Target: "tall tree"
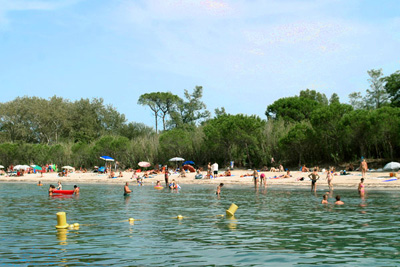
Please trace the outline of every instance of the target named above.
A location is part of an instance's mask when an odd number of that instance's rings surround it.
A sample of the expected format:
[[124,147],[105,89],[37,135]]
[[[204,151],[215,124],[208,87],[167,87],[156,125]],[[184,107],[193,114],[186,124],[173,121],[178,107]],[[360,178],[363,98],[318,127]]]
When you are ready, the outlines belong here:
[[376,109],[381,107],[386,104],[388,99],[388,95],[385,90],[384,88],[384,84],[385,80],[384,81],[382,69],[375,70],[373,69],[368,71],[367,72],[370,77],[368,80],[370,84],[370,89],[367,89],[366,102],[367,106],[370,108],[374,108]]
[[354,92],[350,94],[349,95],[349,100],[351,107],[352,105],[354,109],[361,109],[365,108],[365,101],[360,92]]
[[299,97],[303,98],[307,98],[315,101],[322,105],[328,105],[328,100],[325,94],[321,93],[318,92],[314,90],[307,89],[305,90],[300,91]]
[[174,112],[171,113],[171,120],[170,124],[174,127],[181,127],[185,125],[189,125],[193,126],[202,119],[206,119],[210,117],[210,111],[206,110],[206,106],[201,100],[203,94],[203,90],[202,86],[196,86],[191,95],[186,88],[184,93],[186,101],[182,100],[178,102],[177,107]]
[[160,100],[157,94],[158,93],[148,93],[144,94],[139,97],[138,104],[145,106],[147,106],[153,111],[155,119],[155,128],[157,134],[158,132],[158,117],[160,110],[159,104],[158,103]]

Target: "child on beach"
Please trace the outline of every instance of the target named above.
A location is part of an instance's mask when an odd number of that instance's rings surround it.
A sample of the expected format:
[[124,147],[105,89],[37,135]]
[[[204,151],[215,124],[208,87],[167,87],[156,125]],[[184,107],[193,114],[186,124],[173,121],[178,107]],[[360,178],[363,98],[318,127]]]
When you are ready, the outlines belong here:
[[[164,173],[165,179],[165,183],[167,187],[168,185],[168,178],[169,172],[168,171],[168,167],[166,167],[165,170],[165,175]],[[160,184],[159,186],[161,186]]]
[[221,188],[225,185],[222,183],[220,183],[217,188],[216,192],[216,196],[217,194],[219,196],[221,192]]
[[321,177],[318,174],[316,169],[314,169],[312,173],[307,176],[311,179],[312,184],[311,185],[311,191],[317,192],[316,191],[316,184],[317,180]]

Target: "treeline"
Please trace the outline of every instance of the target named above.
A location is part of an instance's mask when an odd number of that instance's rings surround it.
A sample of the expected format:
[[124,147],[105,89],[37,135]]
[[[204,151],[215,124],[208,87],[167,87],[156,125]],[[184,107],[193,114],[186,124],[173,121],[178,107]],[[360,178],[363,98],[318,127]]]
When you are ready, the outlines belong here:
[[[127,122],[124,115],[119,113],[111,106],[105,106],[102,99],[83,99],[73,102],[55,96],[47,100],[35,97],[19,97],[12,101],[0,104],[0,164],[42,164],[51,163],[89,168],[103,163],[98,156],[108,155],[118,160],[123,168],[130,167],[136,168],[139,161],[148,161],[154,164],[167,164],[170,157],[179,156],[195,161],[200,166],[216,161],[223,166],[234,160],[237,167],[258,167],[271,165],[271,158],[287,166],[297,166],[303,164],[337,164],[356,160],[361,157],[394,159],[400,157],[400,70],[384,78],[381,70],[368,70],[370,86],[363,95],[358,92],[349,95],[350,104],[340,103],[339,97],[335,93],[328,99],[325,95],[313,90],[302,90],[298,96],[282,98],[265,108],[266,119],[242,114],[227,114],[223,108],[215,110],[215,116],[211,117],[210,113],[202,101],[202,87],[196,86],[191,94],[185,89],[184,99],[169,92],[156,92],[141,95],[137,103],[149,107],[154,113],[155,129],[139,123]],[[158,122],[162,122],[162,130],[159,132]]]

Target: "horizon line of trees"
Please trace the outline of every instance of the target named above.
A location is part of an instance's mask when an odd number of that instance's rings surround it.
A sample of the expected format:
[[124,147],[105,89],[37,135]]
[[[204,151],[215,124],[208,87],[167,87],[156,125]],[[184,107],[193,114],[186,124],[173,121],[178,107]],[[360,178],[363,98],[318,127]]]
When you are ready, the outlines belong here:
[[[127,122],[126,117],[110,105],[106,106],[102,98],[82,99],[73,102],[57,96],[46,99],[35,97],[18,97],[10,102],[0,103],[0,164],[5,165],[25,163],[42,165],[51,162],[61,165],[69,165],[88,168],[102,163],[98,156],[109,155],[119,161],[122,168],[131,167],[136,168],[139,161],[148,161],[154,164],[166,164],[169,158],[180,156],[194,161],[201,167],[214,160],[222,165],[234,161],[236,166],[251,168],[271,165],[271,158],[280,163],[291,166],[306,164],[314,165],[328,163],[339,164],[345,162],[357,161],[360,157],[394,159],[400,157],[400,70],[385,77],[381,69],[368,71],[370,87],[364,93],[358,92],[349,94],[350,104],[340,103],[338,95],[334,94],[328,99],[325,94],[309,89],[300,91],[299,95],[279,99],[266,107],[266,120],[254,115],[228,114],[223,107],[215,110],[213,118],[202,100],[203,90],[202,86],[196,86],[192,93],[184,90],[184,99],[169,92],[154,92],[141,95],[138,100],[138,104],[146,106],[152,110],[155,120],[155,129],[141,123]],[[162,131],[158,125],[159,119],[162,123]]]

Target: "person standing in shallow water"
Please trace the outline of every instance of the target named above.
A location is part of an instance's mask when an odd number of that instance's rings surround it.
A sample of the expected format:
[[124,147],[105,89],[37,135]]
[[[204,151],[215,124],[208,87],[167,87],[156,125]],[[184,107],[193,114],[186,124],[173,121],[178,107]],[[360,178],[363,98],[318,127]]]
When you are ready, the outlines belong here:
[[317,192],[316,191],[316,184],[317,180],[321,177],[318,174],[316,169],[314,169],[312,173],[307,176],[311,179],[312,184],[311,185],[311,191]]
[[217,188],[216,192],[216,196],[217,194],[219,196],[221,192],[221,188],[225,185],[222,183],[220,183]]
[[365,195],[365,191],[364,178],[361,178],[360,182],[358,186],[358,191],[361,198],[364,198]]
[[127,181],[124,187],[124,196],[129,196],[132,191],[130,190],[128,182]]
[[165,179],[166,187],[170,186],[169,185],[169,183],[168,180],[169,182],[168,175],[169,175],[168,171],[168,167],[166,167],[165,170]]
[[258,185],[258,181],[259,175],[256,169],[255,168],[253,174],[254,184],[257,189]]

